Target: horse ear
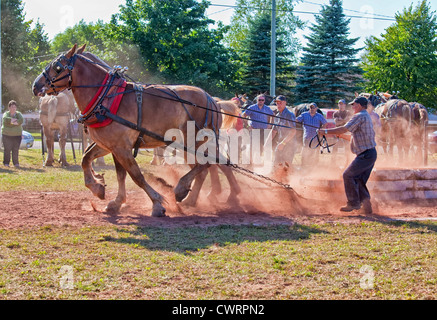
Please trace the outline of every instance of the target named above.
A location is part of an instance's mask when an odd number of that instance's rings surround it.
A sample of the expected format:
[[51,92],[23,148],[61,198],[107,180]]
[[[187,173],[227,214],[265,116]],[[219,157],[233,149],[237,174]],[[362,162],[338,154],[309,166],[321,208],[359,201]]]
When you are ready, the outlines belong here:
[[355,92],[355,97],[357,98],[359,96],[358,92]]
[[82,54],[84,51],[86,47],[86,44],[83,45],[83,46],[78,49],[76,53],[78,54]]
[[76,50],[77,46],[77,44],[75,44],[66,55],[68,58],[72,57]]

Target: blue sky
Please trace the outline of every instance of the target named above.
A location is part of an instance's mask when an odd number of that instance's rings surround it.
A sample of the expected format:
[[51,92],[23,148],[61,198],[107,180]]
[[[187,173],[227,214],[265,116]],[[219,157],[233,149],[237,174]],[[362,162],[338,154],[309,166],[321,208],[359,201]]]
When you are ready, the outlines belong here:
[[[83,19],[87,22],[94,22],[100,19],[107,23],[112,15],[118,11],[119,6],[125,4],[125,0],[77,0],[73,1],[57,0],[24,0],[24,10],[26,14],[26,20],[34,19],[45,25],[44,29],[48,34],[50,40],[58,33],[74,25]],[[363,16],[367,13],[383,19],[387,17],[394,17],[397,12],[401,12],[403,8],[408,7],[412,4],[415,6],[421,1],[401,0],[394,1],[368,0],[357,1],[355,0],[343,0],[343,6],[346,14],[352,16]],[[351,37],[359,37],[361,38],[357,44],[358,48],[364,46],[364,40],[372,35],[379,36],[383,33],[385,29],[393,23],[393,21],[351,18],[350,29],[351,33]],[[228,24],[233,12],[233,8],[228,8],[215,6],[211,6],[208,11],[208,16],[215,20],[220,20]],[[319,12],[322,4],[327,4],[330,0],[309,0],[298,3],[294,10],[305,12]],[[314,23],[314,17],[312,14],[296,13],[301,19],[309,24]],[[236,0],[210,0],[211,4],[228,5],[235,5]],[[297,35],[300,40],[304,43],[304,34],[308,33],[308,27]],[[434,11],[437,11],[437,5],[436,1],[428,1]]]

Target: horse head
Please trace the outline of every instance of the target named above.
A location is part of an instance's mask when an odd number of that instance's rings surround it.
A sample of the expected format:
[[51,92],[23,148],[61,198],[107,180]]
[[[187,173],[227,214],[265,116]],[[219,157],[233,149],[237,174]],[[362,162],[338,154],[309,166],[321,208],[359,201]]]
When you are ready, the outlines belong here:
[[86,45],[84,45],[77,50],[77,43],[67,52],[59,55],[50,63],[46,67],[42,73],[36,78],[32,86],[33,92],[35,96],[56,95],[60,92],[71,87],[72,78],[71,71],[73,70],[77,55],[78,54],[82,54],[85,49]]

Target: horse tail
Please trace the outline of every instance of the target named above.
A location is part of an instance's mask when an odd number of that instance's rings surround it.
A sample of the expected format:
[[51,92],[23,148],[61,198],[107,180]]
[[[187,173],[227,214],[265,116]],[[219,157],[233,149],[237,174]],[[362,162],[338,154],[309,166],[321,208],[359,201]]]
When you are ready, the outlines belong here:
[[55,96],[51,96],[47,102],[48,108],[48,123],[51,124],[53,123],[56,117],[57,112],[58,98]]
[[222,129],[230,129],[235,127],[237,121],[240,114],[240,110],[236,102],[232,101],[218,101],[217,103],[221,110],[224,114],[223,116]]

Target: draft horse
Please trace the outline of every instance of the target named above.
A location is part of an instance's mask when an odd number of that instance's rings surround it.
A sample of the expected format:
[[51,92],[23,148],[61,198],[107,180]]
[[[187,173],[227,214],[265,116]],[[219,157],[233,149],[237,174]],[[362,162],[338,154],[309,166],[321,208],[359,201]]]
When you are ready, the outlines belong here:
[[67,140],[68,127],[71,113],[73,115],[75,111],[74,98],[70,91],[65,91],[56,96],[50,95],[45,95],[39,99],[40,121],[43,128],[43,132],[46,138],[48,156],[44,164],[46,166],[53,166],[54,160],[54,130],[59,130],[60,137],[59,138],[60,154],[58,162],[64,167],[68,166],[65,149]]
[[407,101],[400,99],[392,99],[383,104],[379,104],[375,111],[380,117],[381,123],[381,135],[386,135],[388,139],[387,152],[391,158],[393,156],[394,145],[398,148],[399,161],[401,165],[408,156],[410,145],[411,114],[411,109]]
[[[76,44],[69,51],[60,55],[47,65],[45,69],[33,82],[33,94],[38,95],[55,95],[64,90],[71,89],[84,121],[86,121],[90,135],[95,143],[87,148],[82,160],[82,168],[84,172],[85,185],[99,198],[104,199],[105,189],[103,178],[95,173],[91,166],[91,160],[111,152],[114,160],[118,183],[118,195],[108,204],[107,211],[118,211],[126,200],[125,178],[128,173],[136,184],[146,192],[153,203],[152,216],[157,217],[165,216],[165,199],[147,183],[132,153],[133,148],[156,148],[167,144],[163,138],[166,132],[171,129],[179,129],[182,133],[186,147],[188,121],[194,121],[196,134],[199,128],[208,128],[217,134],[223,120],[218,105],[207,92],[194,86],[184,86],[138,85],[126,81],[116,73],[109,72],[97,63],[83,55],[85,45],[78,49]],[[201,186],[206,176],[209,164],[190,164],[191,170],[180,179],[174,190],[177,201],[181,201],[187,196],[194,180],[194,190]],[[232,175],[232,168],[222,165]],[[195,142],[195,149],[204,142]],[[187,151],[184,156],[187,160]]]

